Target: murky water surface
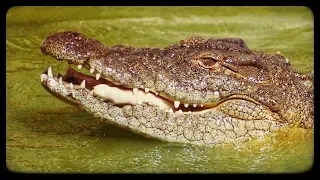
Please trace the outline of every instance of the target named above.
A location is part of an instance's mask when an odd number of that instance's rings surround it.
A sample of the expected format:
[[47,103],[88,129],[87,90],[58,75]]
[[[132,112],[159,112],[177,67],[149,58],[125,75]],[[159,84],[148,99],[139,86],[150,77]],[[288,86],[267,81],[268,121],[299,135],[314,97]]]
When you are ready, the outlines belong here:
[[39,47],[42,40],[51,33],[59,31],[70,30],[77,31],[99,40],[108,46],[119,44],[129,45],[137,47],[163,47],[168,46],[190,36],[198,35],[206,38],[215,37],[238,37],[244,39],[249,48],[272,53],[279,51],[288,58],[294,66],[304,72],[309,72],[313,70],[314,40],[314,27],[312,11],[303,7],[118,7],[14,7],[7,12],[6,46],[6,162],[9,170],[21,172],[98,172],[105,173],[116,172],[120,173],[127,172],[137,173],[142,172],[170,172],[174,173],[185,172],[199,173],[294,172],[303,172],[311,168],[313,164],[314,151],[313,132],[307,132],[297,129],[287,130],[261,140],[257,140],[236,146],[226,145],[211,147],[196,146],[180,144],[164,143],[148,139],[113,126],[101,124],[91,116],[80,110],[61,102],[43,89],[40,83],[40,75],[44,67],[52,66],[55,73],[59,71],[63,73],[67,65],[41,54]]

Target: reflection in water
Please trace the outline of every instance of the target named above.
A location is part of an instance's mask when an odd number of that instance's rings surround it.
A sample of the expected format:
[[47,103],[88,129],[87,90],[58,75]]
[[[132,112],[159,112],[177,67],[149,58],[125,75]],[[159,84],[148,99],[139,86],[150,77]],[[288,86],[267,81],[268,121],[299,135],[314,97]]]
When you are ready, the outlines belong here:
[[[233,7],[219,8],[213,7],[199,8],[185,7],[178,10],[174,8],[144,8],[140,7],[132,9],[109,7],[99,8],[84,7],[75,8],[19,7],[8,11],[6,45],[7,58],[6,63],[6,141],[6,159],[8,168],[13,171],[32,172],[212,172],[299,172],[309,169],[313,163],[313,133],[308,133],[295,129],[288,130],[264,139],[236,145],[225,145],[210,147],[181,144],[165,143],[145,138],[117,127],[103,124],[89,115],[54,98],[41,87],[39,76],[45,67],[51,65],[55,73],[64,73],[67,65],[42,55],[39,48],[42,39],[50,33],[65,30],[75,30],[100,40],[108,46],[119,44],[125,44],[140,47],[164,47],[192,35],[199,35],[205,37],[242,37],[247,43],[249,48],[261,50],[272,53],[279,51],[284,55],[289,58],[292,64],[305,72],[310,72],[313,68],[313,21],[311,12],[305,8],[285,7],[286,11],[280,8],[247,8]],[[233,16],[236,10],[239,16]],[[253,17],[251,13],[259,13]]]

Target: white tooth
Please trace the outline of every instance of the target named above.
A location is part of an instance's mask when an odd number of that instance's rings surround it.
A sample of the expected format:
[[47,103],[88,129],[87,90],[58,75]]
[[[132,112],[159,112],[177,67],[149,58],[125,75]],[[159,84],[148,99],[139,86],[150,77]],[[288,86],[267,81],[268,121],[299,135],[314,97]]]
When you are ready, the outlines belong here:
[[69,85],[72,90],[73,88],[73,84],[71,82],[70,85]]
[[149,92],[150,89],[149,88],[145,88],[145,92]]
[[289,63],[289,59],[287,58],[285,58],[285,62],[288,63]]
[[81,88],[85,88],[85,80],[83,80],[80,86]]
[[49,78],[53,78],[53,76],[51,66],[48,68],[48,76]]
[[45,78],[46,75],[45,74],[41,74],[40,77],[41,82],[43,82]]
[[191,111],[188,111],[188,114],[191,114]]
[[93,73],[94,71],[94,69],[92,68],[90,68],[90,73]]
[[190,104],[186,103],[183,105],[187,108],[189,105]]
[[96,80],[99,80],[100,76],[100,73],[97,73],[96,76]]
[[156,97],[158,94],[158,92],[156,92]]
[[183,112],[181,109],[177,112],[180,114],[184,113]]
[[134,95],[138,92],[138,88],[133,88],[133,93]]
[[171,108],[167,111],[172,113],[173,111],[173,109]]
[[86,99],[89,100],[90,96],[91,95],[87,94]]
[[93,96],[93,91],[94,90],[90,91],[90,95]]
[[174,107],[177,108],[179,107],[180,103],[180,101],[174,101]]
[[199,105],[202,107],[205,105],[201,104]]
[[62,77],[60,77],[59,80],[59,84],[62,85]]
[[193,104],[194,109],[196,106],[197,108],[197,104]]
[[78,69],[81,69],[82,67],[82,65],[80,63],[78,66]]
[[105,100],[102,98],[99,99],[100,103],[101,103]]
[[214,94],[214,96],[219,96],[219,92],[217,91],[215,91]]

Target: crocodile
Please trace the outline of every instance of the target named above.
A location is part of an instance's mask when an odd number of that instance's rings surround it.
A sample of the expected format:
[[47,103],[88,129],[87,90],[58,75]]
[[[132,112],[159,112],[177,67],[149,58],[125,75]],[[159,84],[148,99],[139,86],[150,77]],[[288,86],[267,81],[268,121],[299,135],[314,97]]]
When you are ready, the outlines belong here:
[[[45,69],[40,76],[41,85],[51,94],[63,101],[78,107],[104,122],[120,127],[149,138],[157,139],[164,142],[186,143],[202,145],[213,145],[227,143],[238,143],[264,137],[284,127],[304,129],[314,131],[314,74],[301,72],[290,64],[290,61],[278,52],[272,54],[249,49],[242,38],[212,38],[206,39],[199,36],[192,36],[164,48],[136,47],[120,44],[108,47],[98,40],[90,38],[81,33],[69,31],[51,33],[41,42],[40,49],[44,55],[48,55],[59,61],[65,60],[69,65],[65,75],[59,74],[55,76],[51,67]],[[88,72],[77,72],[77,68]]]

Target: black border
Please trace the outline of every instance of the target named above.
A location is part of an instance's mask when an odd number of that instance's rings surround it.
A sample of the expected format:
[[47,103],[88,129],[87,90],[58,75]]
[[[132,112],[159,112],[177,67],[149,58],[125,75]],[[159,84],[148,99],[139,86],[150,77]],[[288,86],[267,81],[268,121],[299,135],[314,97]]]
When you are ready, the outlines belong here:
[[[165,3],[167,1],[147,1],[143,2],[133,1],[116,1],[96,1],[95,3],[92,1],[60,1],[57,0],[53,1],[22,1],[13,0],[11,1],[5,1],[5,6],[2,6],[4,30],[6,32],[6,16],[7,12],[11,7],[18,6],[306,6],[312,10],[314,17],[314,70],[320,69],[317,59],[318,55],[317,47],[316,22],[318,13],[317,12],[317,1],[310,1],[306,0],[298,1],[281,0],[273,1],[269,0],[264,2],[255,0],[255,1],[210,1],[181,1],[175,1],[175,3],[172,1]],[[312,168],[308,171],[301,173],[292,174],[290,173],[280,174],[276,173],[275,175],[282,175],[283,177],[293,175],[310,177],[320,172],[317,156],[317,152],[320,152],[319,147],[316,142],[318,140],[317,136],[316,125],[317,110],[315,109],[314,151],[314,163]],[[26,174],[22,173],[9,171],[6,166],[6,152],[4,152],[4,156],[3,160],[5,175],[6,177],[15,178],[37,178],[35,177],[43,178],[48,175],[69,175],[64,173],[56,173],[52,174],[48,173],[43,173],[39,174],[35,173]],[[318,108],[317,103],[318,98],[317,91],[319,88],[317,81],[318,72],[314,71],[314,78],[315,82],[314,86],[315,92],[314,96],[315,108]],[[199,175],[203,177],[210,177],[210,175],[225,175],[223,174],[188,174],[180,173],[176,175],[188,175],[186,176]],[[2,148],[6,151],[6,126],[4,118],[3,120],[3,124],[4,148]],[[2,36],[4,37],[3,43],[4,59],[6,59],[6,33]],[[81,173],[80,176],[91,175],[100,178],[108,174],[91,174]],[[243,175],[272,175],[274,174],[259,174],[245,173]],[[4,73],[3,78],[2,86],[6,80],[6,76]],[[3,64],[2,67],[6,67],[6,61],[2,60]],[[138,178],[146,177],[142,173]],[[163,175],[167,175],[172,176],[176,174],[160,174]],[[146,175],[160,175],[151,173]],[[236,173],[226,175],[240,175]],[[2,110],[6,112],[6,108],[3,107]],[[122,174],[124,175],[133,175],[135,174]],[[71,173],[70,175],[78,175]],[[244,176],[244,178],[248,178],[248,176]],[[5,92],[7,90],[3,88]],[[115,175],[114,173],[109,175]],[[122,175],[120,172],[119,175]]]

